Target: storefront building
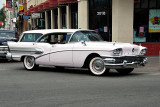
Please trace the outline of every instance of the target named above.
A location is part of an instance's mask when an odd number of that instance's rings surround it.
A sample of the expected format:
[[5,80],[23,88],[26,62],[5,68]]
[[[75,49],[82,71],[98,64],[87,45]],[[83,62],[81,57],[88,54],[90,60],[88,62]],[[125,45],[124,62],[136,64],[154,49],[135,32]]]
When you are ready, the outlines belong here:
[[[29,26],[27,30],[34,29],[37,25],[39,29],[78,29],[76,28],[83,29],[90,29],[94,30],[100,34],[104,40],[108,41],[119,42],[127,42],[131,43],[140,44],[147,47],[148,51],[147,55],[158,55],[160,48],[160,27],[159,29],[160,23],[160,0],[29,0],[27,4],[28,10],[24,14],[31,16],[31,20],[29,22],[30,28]],[[33,16],[36,12],[37,16]]]
[[135,1],[134,6],[134,29],[133,38],[134,38],[133,42],[137,44],[140,44],[147,47],[148,49],[148,55],[159,55],[160,49],[160,0],[138,0],[140,1]]

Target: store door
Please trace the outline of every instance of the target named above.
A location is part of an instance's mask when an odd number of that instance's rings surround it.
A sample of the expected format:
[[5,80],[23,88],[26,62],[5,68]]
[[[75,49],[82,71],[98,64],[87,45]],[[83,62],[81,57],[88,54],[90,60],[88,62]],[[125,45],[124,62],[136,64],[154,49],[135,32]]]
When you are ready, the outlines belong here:
[[112,38],[111,33],[112,35],[112,28],[111,30],[112,26],[112,0],[89,0],[89,28],[93,30],[94,30],[100,34],[105,41],[112,41],[111,38]]
[[111,41],[111,39],[110,35],[111,37],[110,32],[111,34],[110,29],[111,31],[110,26],[109,15],[109,11],[106,9],[94,9],[96,10],[92,10],[92,11],[91,15],[92,13],[92,18],[89,19],[91,19],[90,22],[90,29],[94,30],[100,34],[105,41]]

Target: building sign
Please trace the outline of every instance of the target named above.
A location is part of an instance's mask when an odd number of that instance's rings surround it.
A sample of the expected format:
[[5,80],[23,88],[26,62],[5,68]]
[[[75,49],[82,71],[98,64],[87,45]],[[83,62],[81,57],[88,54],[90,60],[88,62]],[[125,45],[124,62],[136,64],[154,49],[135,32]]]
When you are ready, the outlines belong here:
[[6,0],[6,8],[12,8],[12,0]]
[[150,9],[149,12],[149,32],[152,33],[160,33],[160,9]]
[[30,19],[30,16],[23,16],[24,19]]
[[106,15],[106,14],[105,10],[104,12],[97,12],[98,17],[99,16],[104,15]]
[[31,15],[33,20],[34,19],[40,18],[40,13],[34,13]]
[[18,8],[19,10],[19,14],[23,14],[24,12],[24,10],[23,5],[19,5]]

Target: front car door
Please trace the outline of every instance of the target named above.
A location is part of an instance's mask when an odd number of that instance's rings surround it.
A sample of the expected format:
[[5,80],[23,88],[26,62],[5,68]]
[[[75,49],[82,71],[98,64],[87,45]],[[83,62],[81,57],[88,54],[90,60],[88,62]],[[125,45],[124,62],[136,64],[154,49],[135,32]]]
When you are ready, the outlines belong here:
[[[38,45],[42,45],[39,47],[44,47],[44,51],[45,50],[48,52],[44,54],[46,55],[42,55],[41,60],[40,58],[41,62],[43,57],[45,60],[49,58],[49,65],[60,66],[71,66],[73,65],[72,56],[72,50],[73,46],[72,44],[68,44],[67,42],[70,36],[70,34],[64,33],[52,33],[47,35],[46,35],[39,40],[40,43],[36,44]],[[44,45],[43,43],[44,41],[45,43]],[[48,45],[46,45],[47,42]]]

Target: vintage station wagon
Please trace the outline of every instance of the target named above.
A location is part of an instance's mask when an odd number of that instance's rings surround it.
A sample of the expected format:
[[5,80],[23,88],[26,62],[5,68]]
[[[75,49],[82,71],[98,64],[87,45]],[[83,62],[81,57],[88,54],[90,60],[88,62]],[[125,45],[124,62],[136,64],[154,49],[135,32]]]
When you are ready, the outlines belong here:
[[37,30],[27,31],[23,33],[19,41],[17,42],[8,42],[9,50],[10,50],[7,55],[7,57],[17,61],[23,61],[24,65],[24,67],[28,70],[35,70],[38,66],[39,65],[48,65],[57,67],[64,67],[89,68],[92,74],[97,75],[101,75],[110,70],[108,69],[115,69],[120,73],[127,74],[133,71],[135,67],[143,66],[146,64],[147,60],[148,59],[144,56],[146,52],[147,48],[142,46],[139,46],[128,43],[107,42],[103,40],[99,34],[92,30],[72,29],[52,29],[48,30]]

